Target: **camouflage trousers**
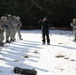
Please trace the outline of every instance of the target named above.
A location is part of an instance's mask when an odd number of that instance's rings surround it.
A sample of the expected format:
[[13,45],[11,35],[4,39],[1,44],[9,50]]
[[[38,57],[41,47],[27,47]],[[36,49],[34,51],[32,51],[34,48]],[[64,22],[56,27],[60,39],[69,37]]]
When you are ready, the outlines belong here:
[[2,43],[4,39],[4,30],[0,30],[0,43]]
[[74,37],[76,41],[76,29],[74,29]]

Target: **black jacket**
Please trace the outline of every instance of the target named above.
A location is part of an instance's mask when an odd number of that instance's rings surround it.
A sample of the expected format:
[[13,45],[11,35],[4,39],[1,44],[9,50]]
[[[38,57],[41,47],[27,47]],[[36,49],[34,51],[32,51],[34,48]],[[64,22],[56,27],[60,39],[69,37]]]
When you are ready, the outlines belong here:
[[47,32],[49,29],[49,23],[47,19],[46,21],[42,21],[41,26],[42,24],[42,30],[43,32]]

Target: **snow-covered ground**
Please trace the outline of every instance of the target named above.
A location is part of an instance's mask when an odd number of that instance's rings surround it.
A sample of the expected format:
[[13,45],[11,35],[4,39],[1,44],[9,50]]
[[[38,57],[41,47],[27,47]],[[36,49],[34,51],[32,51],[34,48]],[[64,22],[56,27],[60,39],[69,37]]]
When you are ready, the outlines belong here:
[[19,40],[17,34],[16,35],[16,40],[18,41],[14,42],[10,43],[12,44],[8,44],[8,47],[4,48],[2,48],[1,53],[3,54],[0,54],[0,75],[20,75],[18,74],[13,73],[13,70],[15,66],[21,67],[22,68],[26,68],[33,69],[33,68],[37,70],[37,75],[76,75],[76,42],[73,42],[74,37],[73,36],[72,31],[68,31],[56,30],[50,30],[50,45],[44,44],[46,45],[42,45],[42,37],[41,30],[23,30],[21,31],[23,39],[24,40]]

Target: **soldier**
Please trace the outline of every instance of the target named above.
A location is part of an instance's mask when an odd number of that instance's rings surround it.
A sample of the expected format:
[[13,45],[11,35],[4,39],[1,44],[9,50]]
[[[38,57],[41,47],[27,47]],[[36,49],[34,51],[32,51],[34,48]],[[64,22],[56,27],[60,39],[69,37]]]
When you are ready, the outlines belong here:
[[[8,28],[6,30],[6,43],[11,43],[12,33],[12,15],[10,13],[8,16]],[[10,41],[9,39],[10,37]]]
[[18,16],[16,17],[17,23],[17,27],[16,28],[18,32],[19,39],[22,40],[21,36],[20,29],[22,25],[21,20],[20,22],[20,17]]
[[7,17],[6,16],[2,16],[1,18],[0,25],[0,38],[1,36],[0,41],[1,46],[4,46],[3,39],[4,41],[4,30],[6,30],[8,26],[7,19]]
[[1,19],[0,20],[0,47],[3,46],[4,46],[3,39],[4,41],[4,36],[3,33],[4,35],[4,30],[2,26]]
[[71,26],[73,26],[74,33],[74,37],[75,37],[74,41],[76,41],[76,19],[74,17],[72,24],[71,22]]
[[15,36],[16,32],[17,28],[16,30],[17,26],[16,16],[13,16],[12,27],[12,34],[11,41],[15,42],[13,41],[15,41]]
[[43,20],[42,19],[40,23],[42,26],[42,41],[44,45],[46,41],[46,37],[47,39],[47,44],[50,45],[49,32],[49,25],[48,21],[46,17],[44,17]]

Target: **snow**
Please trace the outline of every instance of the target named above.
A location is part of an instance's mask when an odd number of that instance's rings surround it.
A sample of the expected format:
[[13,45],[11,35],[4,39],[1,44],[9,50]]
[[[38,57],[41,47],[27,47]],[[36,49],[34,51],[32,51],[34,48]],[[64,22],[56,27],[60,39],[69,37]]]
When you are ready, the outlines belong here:
[[18,36],[17,35],[19,34],[16,34],[16,40],[18,41],[14,42],[10,43],[12,44],[6,44],[9,46],[7,47],[2,48],[0,52],[1,52],[0,57],[0,75],[18,75],[20,74],[15,74],[13,71],[14,67],[19,67],[24,68],[31,69],[35,68],[33,69],[37,70],[37,75],[76,75],[76,43],[73,41],[74,37],[72,33],[72,31],[55,30],[50,30],[50,45],[44,44],[46,45],[42,45],[42,37],[41,30],[21,30],[21,35],[22,33],[23,40],[19,40]]

